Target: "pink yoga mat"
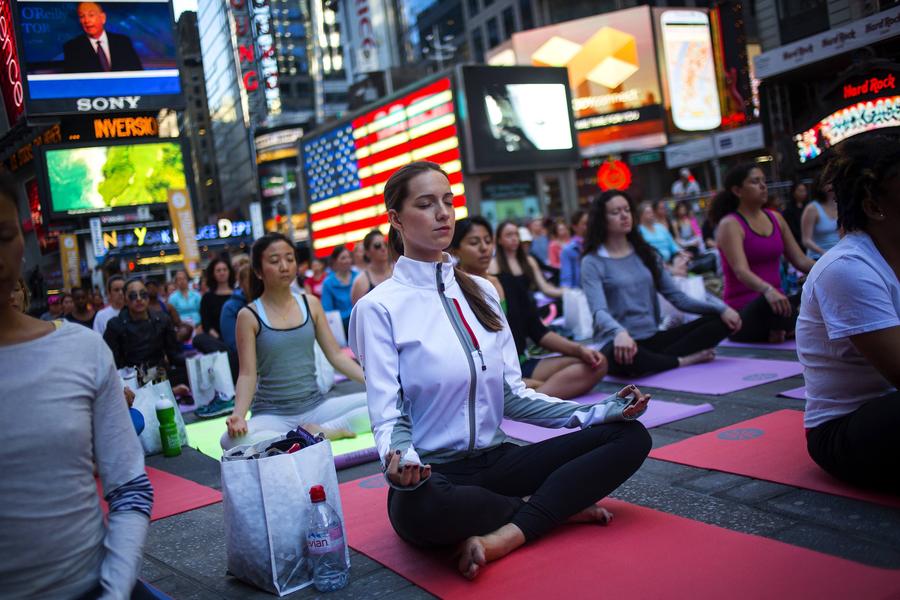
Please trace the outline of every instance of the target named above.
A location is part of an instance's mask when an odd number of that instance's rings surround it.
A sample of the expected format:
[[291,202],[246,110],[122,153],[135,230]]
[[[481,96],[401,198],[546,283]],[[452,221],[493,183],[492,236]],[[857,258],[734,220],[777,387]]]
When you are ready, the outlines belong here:
[[[645,413],[639,419],[648,429],[686,418],[712,411],[714,407],[707,403],[699,405],[693,405],[657,400],[651,400]],[[576,431],[573,429],[550,429],[534,425],[508,420],[504,420],[501,426],[506,434],[517,439],[534,443]],[[607,392],[585,396],[575,399],[581,403],[587,404],[598,401],[608,396]]]
[[720,343],[720,347],[747,348],[752,348],[794,351],[797,349],[796,340],[787,340],[784,342],[775,344],[771,343],[746,343],[736,342],[726,339]]
[[[151,516],[151,521],[157,520],[220,502],[222,498],[221,492],[166,472],[146,466],[146,472],[154,490],[154,501]],[[98,492],[101,497],[101,506],[105,514],[108,510],[107,505],[102,498],[102,492],[98,481]]]
[[806,390],[804,385],[800,387],[784,391],[779,393],[778,396],[794,399],[805,400],[805,396]]
[[441,598],[591,599],[606,598],[721,600],[757,600],[761,598],[855,598],[878,599],[896,598],[900,592],[900,572],[874,568],[761,537],[744,534],[615,500],[605,500],[602,504],[615,514],[611,526],[568,525],[496,562],[489,564],[475,581],[467,581],[457,573],[449,551],[422,551],[400,540],[389,524],[386,508],[387,487],[381,474],[341,485],[341,496],[350,546]]
[[634,378],[609,376],[606,381],[622,383],[632,383],[640,387],[654,387],[672,391],[704,394],[721,395],[802,374],[803,367],[799,362],[729,357],[717,357],[714,361],[707,363],[669,370],[652,375]]
[[652,451],[649,457],[695,467],[716,470],[885,505],[900,509],[900,496],[865,491],[844,483],[830,476],[814,463],[807,453],[802,411],[782,410],[684,440]]

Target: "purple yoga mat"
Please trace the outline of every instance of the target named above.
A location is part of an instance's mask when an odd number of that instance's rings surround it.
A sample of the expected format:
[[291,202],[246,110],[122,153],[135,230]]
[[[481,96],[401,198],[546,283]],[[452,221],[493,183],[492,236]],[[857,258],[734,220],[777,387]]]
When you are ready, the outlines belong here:
[[[706,403],[699,405],[693,405],[657,400],[651,400],[645,413],[639,419],[648,429],[714,410],[712,405]],[[573,429],[551,429],[529,424],[512,421],[504,420],[501,427],[506,434],[517,439],[534,443],[573,432]],[[585,396],[576,399],[579,403],[587,404],[601,400],[609,395],[608,393],[599,393]]]
[[713,362],[678,368],[648,376],[632,378],[607,377],[605,381],[624,383],[632,383],[640,387],[654,387],[672,391],[717,395],[721,395],[802,374],[803,367],[799,362],[756,359],[733,357],[717,357]]
[[778,396],[794,399],[805,400],[805,393],[806,391],[805,386],[801,386],[801,387],[788,390],[779,393]]
[[373,447],[363,449],[339,455],[334,457],[335,469],[339,470],[360,464],[373,461],[379,458],[377,449]]
[[784,342],[776,344],[770,343],[744,343],[736,342],[726,339],[719,344],[720,347],[745,348],[753,348],[792,351],[797,351],[796,340],[788,340]]

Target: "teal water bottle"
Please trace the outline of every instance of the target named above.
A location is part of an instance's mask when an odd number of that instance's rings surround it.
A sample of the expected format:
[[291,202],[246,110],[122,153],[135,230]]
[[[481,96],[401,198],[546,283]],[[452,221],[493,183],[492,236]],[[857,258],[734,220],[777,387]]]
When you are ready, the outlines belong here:
[[156,405],[156,413],[159,423],[159,429],[161,442],[164,456],[169,457],[179,456],[181,453],[181,442],[175,418],[175,407],[169,398],[165,394],[160,394],[160,398]]

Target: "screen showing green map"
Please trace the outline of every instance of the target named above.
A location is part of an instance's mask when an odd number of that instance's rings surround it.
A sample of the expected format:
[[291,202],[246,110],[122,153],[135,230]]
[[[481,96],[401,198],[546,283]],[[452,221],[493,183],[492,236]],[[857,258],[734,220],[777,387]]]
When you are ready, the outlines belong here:
[[167,202],[169,189],[187,189],[181,145],[177,142],[158,142],[123,145],[46,150],[46,163],[53,212],[71,214],[106,212],[116,209]]

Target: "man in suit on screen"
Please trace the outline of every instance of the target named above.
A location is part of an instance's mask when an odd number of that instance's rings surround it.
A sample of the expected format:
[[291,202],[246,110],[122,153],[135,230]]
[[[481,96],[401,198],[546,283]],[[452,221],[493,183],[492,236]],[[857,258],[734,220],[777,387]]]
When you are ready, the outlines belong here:
[[77,5],[77,14],[84,33],[64,44],[64,69],[68,73],[123,71],[143,70],[142,63],[133,46],[131,39],[127,36],[106,31],[105,26],[107,18],[101,6],[93,2],[82,2]]

